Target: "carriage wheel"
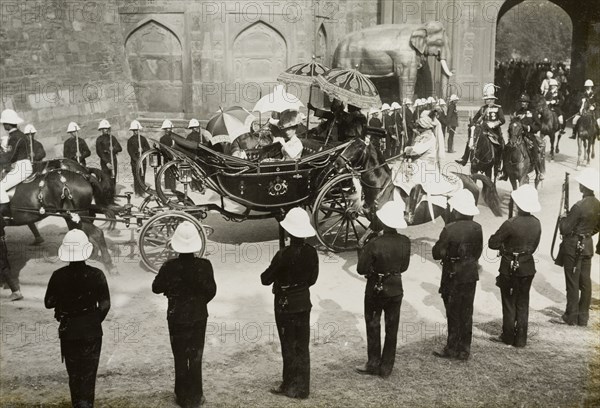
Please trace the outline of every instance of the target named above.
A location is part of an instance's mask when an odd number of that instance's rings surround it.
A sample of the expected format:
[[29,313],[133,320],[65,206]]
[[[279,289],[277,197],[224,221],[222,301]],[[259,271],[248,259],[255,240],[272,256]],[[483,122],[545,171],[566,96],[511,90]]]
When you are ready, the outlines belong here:
[[313,210],[313,220],[319,241],[325,246],[334,252],[356,249],[370,222],[365,217],[361,208],[357,209],[353,208],[351,196],[356,193],[351,174],[342,174],[329,181],[324,185],[316,199]]
[[[183,184],[179,182],[179,178],[178,165],[182,162],[178,160],[174,160],[163,165],[159,170],[156,176],[155,183],[156,193],[158,198],[164,205],[176,210],[184,210],[196,205],[190,197],[186,197],[184,193],[184,188]],[[188,191],[192,191],[195,181],[190,185]]]
[[[141,186],[146,194],[155,195],[156,193],[154,186],[146,182],[146,178],[150,178],[154,181],[156,174],[151,174],[156,172],[154,168],[150,166],[150,157],[154,154],[158,155],[158,157],[162,157],[160,151],[157,149],[150,149],[142,154],[136,163],[136,170],[134,174],[135,181]],[[146,164],[146,173],[144,174],[142,173],[144,161]]]
[[177,257],[178,253],[171,249],[170,245],[170,241],[178,225],[184,221],[189,221],[196,227],[199,233],[201,241],[201,250],[195,255],[203,257],[206,249],[206,233],[201,223],[191,215],[183,212],[173,211],[158,214],[149,219],[143,226],[140,232],[138,240],[138,245],[144,265],[154,273],[158,273],[158,271],[165,261]]

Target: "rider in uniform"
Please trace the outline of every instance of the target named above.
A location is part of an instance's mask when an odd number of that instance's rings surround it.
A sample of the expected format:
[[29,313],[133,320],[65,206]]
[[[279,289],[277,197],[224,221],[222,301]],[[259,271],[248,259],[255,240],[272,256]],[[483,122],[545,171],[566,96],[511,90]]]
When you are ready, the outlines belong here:
[[502,256],[496,284],[501,290],[503,320],[502,333],[499,337],[491,337],[492,341],[500,342],[517,347],[525,347],[527,340],[529,305],[529,292],[536,270],[535,266],[536,262],[533,256],[539,244],[541,236],[541,223],[532,213],[540,211],[541,207],[538,198],[537,190],[531,185],[526,184],[513,191],[511,195],[517,207],[517,215],[509,219],[502,224],[496,233],[491,236],[488,243],[489,248],[499,250]]
[[87,144],[83,138],[77,136],[77,132],[81,129],[76,122],[70,122],[67,129],[67,133],[71,136],[64,142],[63,151],[63,156],[68,159],[70,159],[77,162],[86,168],[86,158],[90,156],[91,152]]
[[[136,120],[132,120],[129,130],[132,132],[132,136],[127,140],[127,150],[131,160],[132,176],[134,176],[134,191],[136,195],[141,196],[144,194],[144,188],[138,183],[137,179],[134,175],[137,170],[137,162],[143,153],[150,150],[149,141],[143,136],[139,135],[139,132],[142,128],[141,124]],[[146,162],[142,166],[142,180],[145,176],[146,172]]]
[[473,305],[478,278],[478,262],[483,250],[483,238],[481,225],[473,220],[473,216],[479,214],[473,195],[467,189],[461,189],[449,199],[448,203],[452,209],[452,217],[454,221],[447,224],[442,231],[437,242],[432,249],[432,255],[434,259],[442,261],[443,266],[439,292],[442,297],[446,311],[447,321],[447,344],[442,351],[433,353],[436,357],[464,360],[469,359],[472,341]]
[[565,123],[563,113],[561,108],[564,102],[564,98],[558,90],[558,82],[554,79],[549,79],[549,85],[550,89],[545,95],[545,99],[551,110],[555,112],[558,118],[560,126],[560,133],[563,134],[565,133]]
[[571,139],[575,139],[575,126],[582,115],[587,112],[592,112],[596,121],[598,128],[598,134],[600,137],[600,118],[596,110],[600,108],[600,101],[595,94],[593,90],[594,84],[592,80],[588,79],[584,83],[585,90],[582,96],[580,109],[573,119],[573,133],[570,137]]
[[581,200],[574,204],[566,216],[562,217],[559,226],[563,240],[561,245],[564,254],[563,263],[566,282],[566,294],[567,300],[566,309],[561,318],[552,320],[553,323],[584,326],[588,324],[592,292],[591,265],[594,252],[592,236],[600,231],[600,202],[594,194],[600,190],[600,179],[598,171],[590,168],[583,171],[576,178],[580,186],[580,191],[583,196]]
[[542,82],[541,86],[540,87],[541,94],[544,96],[547,94],[550,89],[550,81],[551,81],[553,77],[553,73],[551,71],[547,71],[546,73],[546,77]]
[[0,114],[0,122],[8,133],[8,136],[2,136],[0,143],[0,215],[5,214],[10,214],[10,200],[7,191],[23,181],[32,174],[33,170],[27,148],[27,137],[16,127],[23,121],[14,110],[6,109]]
[[[534,165],[536,173],[539,174],[540,179],[543,180],[544,178],[540,165],[539,156],[539,145],[535,134],[540,130],[541,126],[538,115],[535,115],[529,108],[530,99],[528,95],[524,93],[519,99],[520,106],[518,110],[514,112],[514,116],[519,118],[525,130],[524,136],[531,142],[531,148],[527,150],[530,154],[530,158]],[[507,177],[506,173],[503,177]]]
[[[497,145],[495,163],[496,172],[503,180],[502,172],[500,168],[502,164],[501,155],[505,145],[501,130],[501,126],[505,123],[505,117],[501,106],[495,103],[496,99],[495,92],[495,85],[487,83],[484,87],[484,93],[483,97],[485,104],[478,111],[473,118],[473,124],[483,123],[484,129],[488,131],[491,137],[493,144]],[[461,160],[455,160],[464,167],[469,160],[472,150],[468,142],[465,147],[465,151]]]
[[101,167],[102,171],[107,174],[110,174],[114,184],[116,184],[118,163],[117,160],[117,154],[121,152],[122,148],[117,139],[111,133],[111,124],[105,119],[100,121],[98,129],[103,133],[96,139],[96,152],[100,159]]

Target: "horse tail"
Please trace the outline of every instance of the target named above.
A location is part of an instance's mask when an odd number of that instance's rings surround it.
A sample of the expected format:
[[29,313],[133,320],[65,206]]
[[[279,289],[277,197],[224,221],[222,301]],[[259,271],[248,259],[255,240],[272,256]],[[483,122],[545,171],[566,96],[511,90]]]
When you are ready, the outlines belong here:
[[482,193],[484,201],[488,206],[494,215],[498,217],[504,215],[501,206],[501,201],[497,192],[497,190],[494,184],[489,177],[483,174],[472,174],[471,176],[474,181],[481,181],[483,185],[482,189]]

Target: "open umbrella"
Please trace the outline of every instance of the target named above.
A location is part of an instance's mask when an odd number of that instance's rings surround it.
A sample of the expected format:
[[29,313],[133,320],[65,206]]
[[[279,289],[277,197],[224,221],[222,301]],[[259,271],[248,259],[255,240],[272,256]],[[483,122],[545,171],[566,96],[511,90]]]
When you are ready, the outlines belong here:
[[253,111],[257,111],[263,113],[272,111],[281,113],[285,110],[290,109],[298,110],[305,105],[294,95],[286,92],[283,85],[277,85],[271,93],[261,97],[254,107]]
[[380,107],[382,104],[378,91],[372,81],[362,74],[356,69],[350,69],[334,68],[323,75],[317,76],[317,82],[322,90],[331,96],[344,102],[361,108]]
[[205,129],[210,132],[212,136],[211,141],[213,145],[219,143],[225,142],[230,143],[240,135],[249,132],[251,123],[257,118],[241,106],[234,106],[233,107],[222,109],[210,119]]
[[[287,69],[287,70],[280,74],[277,80],[285,83],[310,84],[308,105],[311,106],[312,89],[316,82],[317,77],[326,73],[330,69],[315,61],[317,57],[313,56],[311,62],[307,63],[299,63]],[[307,130],[309,127],[309,114],[306,119],[307,121]]]

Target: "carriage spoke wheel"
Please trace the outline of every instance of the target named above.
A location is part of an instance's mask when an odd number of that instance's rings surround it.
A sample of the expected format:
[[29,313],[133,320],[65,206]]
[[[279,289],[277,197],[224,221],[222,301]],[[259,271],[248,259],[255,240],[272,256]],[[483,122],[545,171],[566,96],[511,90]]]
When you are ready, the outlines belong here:
[[191,215],[183,212],[175,211],[168,211],[156,215],[149,219],[143,226],[139,233],[138,244],[142,260],[145,266],[156,274],[165,261],[177,257],[179,254],[172,250],[170,246],[171,239],[178,225],[184,221],[189,221],[196,227],[199,233],[201,241],[201,250],[195,254],[200,257],[204,255],[206,248],[206,233],[201,223]]
[[352,198],[356,192],[351,174],[343,174],[332,179],[324,185],[316,199],[313,209],[313,220],[319,241],[325,246],[334,252],[356,249],[360,239],[364,234],[369,224],[363,213],[361,208],[354,208]]
[[[159,170],[156,176],[155,183],[156,193],[162,204],[176,210],[185,210],[196,205],[191,198],[184,195],[184,185],[179,182],[179,176],[178,165],[182,162],[178,160],[174,160],[163,165]],[[196,187],[197,183],[195,180],[188,188],[188,192],[191,192]]]

